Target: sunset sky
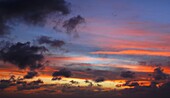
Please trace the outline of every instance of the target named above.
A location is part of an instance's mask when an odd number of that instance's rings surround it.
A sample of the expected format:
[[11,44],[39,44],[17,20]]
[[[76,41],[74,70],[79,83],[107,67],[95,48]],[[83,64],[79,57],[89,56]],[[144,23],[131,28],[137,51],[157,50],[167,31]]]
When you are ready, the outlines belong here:
[[[85,98],[106,98],[103,96],[108,96],[108,98],[145,98],[153,97],[156,98],[169,98],[170,96],[168,92],[170,89],[170,43],[170,0],[43,0],[0,0],[0,97],[7,98],[19,97],[28,98],[40,97],[45,98],[49,96],[57,98],[65,98],[70,97],[79,98],[83,93]],[[40,95],[44,92],[44,96]],[[157,96],[153,94],[157,92]],[[28,93],[28,97],[24,95]],[[43,81],[42,84],[39,80]]]

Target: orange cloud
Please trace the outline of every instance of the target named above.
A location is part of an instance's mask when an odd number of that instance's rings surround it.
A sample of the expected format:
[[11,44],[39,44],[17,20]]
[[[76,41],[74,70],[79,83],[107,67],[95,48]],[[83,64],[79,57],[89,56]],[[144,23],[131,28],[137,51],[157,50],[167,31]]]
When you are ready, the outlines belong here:
[[[132,71],[139,72],[153,72],[155,68],[156,67],[150,66],[148,66],[144,65],[146,66],[142,65],[120,65],[122,66],[118,65],[114,65],[115,68],[121,68],[128,69]],[[164,66],[160,67],[165,70],[163,71],[168,74],[170,74],[170,67]]]

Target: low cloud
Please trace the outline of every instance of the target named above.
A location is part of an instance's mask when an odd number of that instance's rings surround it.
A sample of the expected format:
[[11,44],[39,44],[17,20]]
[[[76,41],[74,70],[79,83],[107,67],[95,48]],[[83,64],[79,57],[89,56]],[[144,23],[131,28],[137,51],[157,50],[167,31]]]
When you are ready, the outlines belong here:
[[126,82],[123,86],[136,87],[140,86],[139,85],[139,83],[135,81],[126,81]]
[[25,79],[30,79],[38,75],[38,73],[34,71],[27,72],[27,75],[24,76]]
[[105,78],[103,77],[99,77],[95,79],[95,82],[104,82],[105,80]]
[[168,78],[168,75],[163,72],[164,70],[160,67],[158,67],[154,69],[153,78],[156,80],[164,80]]
[[135,73],[130,71],[125,71],[121,72],[120,76],[124,78],[134,78],[135,77]]
[[52,76],[55,77],[61,76],[66,77],[71,77],[72,76],[72,72],[70,70],[63,68],[65,69],[62,69],[53,73]]
[[37,89],[41,87],[41,84],[43,84],[43,81],[39,79],[38,80],[32,81],[29,83],[27,83],[27,82],[17,86],[17,88],[19,91],[22,90],[26,90]]

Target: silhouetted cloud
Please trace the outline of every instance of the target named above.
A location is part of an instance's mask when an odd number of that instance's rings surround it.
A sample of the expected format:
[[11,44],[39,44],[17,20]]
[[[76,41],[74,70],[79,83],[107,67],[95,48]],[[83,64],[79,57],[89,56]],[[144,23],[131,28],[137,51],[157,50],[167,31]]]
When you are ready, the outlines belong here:
[[77,81],[71,80],[70,83],[75,84],[79,84],[79,82]]
[[20,90],[26,90],[37,89],[41,87],[40,83],[41,84],[43,84],[43,81],[39,79],[38,80],[32,81],[29,83],[27,83],[27,82],[17,86],[17,89]]
[[59,48],[65,44],[65,42],[61,40],[52,39],[51,37],[46,36],[42,36],[38,38],[37,41],[39,44],[46,44],[51,46],[52,47]]
[[11,75],[9,79],[4,79],[0,80],[0,90],[2,90],[11,86],[14,86],[16,81],[15,76],[13,75]]
[[39,80],[32,81],[28,84],[38,84],[36,85],[44,83],[41,79],[37,79]]
[[156,86],[158,83],[154,81],[151,81],[150,86],[152,88],[157,88],[157,86]]
[[153,78],[156,80],[163,80],[167,79],[168,75],[164,73],[162,68],[160,67],[158,67],[154,69]]
[[134,72],[128,71],[125,71],[121,72],[120,76],[124,78],[134,78],[135,76],[134,77],[135,73]]
[[65,21],[63,25],[63,26],[66,30],[68,33],[73,31],[73,29],[74,31],[76,27],[80,24],[85,22],[85,20],[82,16],[78,15],[74,17],[73,17],[68,20]]
[[126,83],[122,86],[127,86],[134,87],[138,87],[139,85],[139,83],[135,81],[126,81]]
[[62,76],[67,77],[71,77],[72,75],[71,71],[67,69],[63,68],[65,69],[62,69],[53,73],[52,76],[55,77]]
[[24,76],[25,79],[30,79],[38,75],[38,73],[34,71],[27,72],[27,75]]
[[50,80],[56,81],[54,80],[61,80],[63,78],[59,77],[54,77]]
[[15,22],[22,21],[28,24],[38,25],[40,24],[44,24],[48,15],[54,13],[58,13],[64,15],[70,14],[69,5],[65,0],[0,0],[0,35],[4,35],[4,34],[8,33],[10,26],[6,24],[8,23],[6,22],[10,22],[15,21]]
[[105,78],[103,77],[99,77],[95,79],[95,82],[104,82],[105,80]]
[[170,90],[170,82],[166,82],[168,83],[164,83],[160,88],[161,89],[168,91]]
[[18,42],[18,43],[12,45],[8,47],[5,47],[0,50],[0,59],[4,61],[4,62],[8,62],[13,64],[17,66],[21,69],[23,69],[27,67],[29,67],[31,69],[37,69],[42,67],[41,61],[43,60],[44,56],[42,53],[48,50],[44,47],[35,46],[31,46],[29,42],[23,43]]
[[11,85],[11,81],[9,80],[0,80],[0,90],[2,90],[9,87]]

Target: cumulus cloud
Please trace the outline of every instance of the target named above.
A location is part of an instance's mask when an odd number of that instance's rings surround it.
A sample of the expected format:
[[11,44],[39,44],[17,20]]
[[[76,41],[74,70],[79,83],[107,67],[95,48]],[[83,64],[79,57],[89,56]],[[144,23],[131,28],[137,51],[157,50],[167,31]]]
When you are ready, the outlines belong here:
[[69,5],[65,0],[0,0],[0,35],[4,35],[4,34],[8,33],[10,26],[6,23],[10,22],[15,21],[22,21],[28,24],[38,25],[43,24],[46,22],[46,19],[49,14],[56,13],[64,15],[70,14]]
[[66,77],[71,77],[72,75],[71,71],[67,69],[63,68],[65,69],[62,69],[53,73],[52,76],[55,77],[61,76]]
[[128,71],[125,71],[121,72],[120,76],[124,78],[134,78],[135,76],[134,77],[135,73],[134,72]]
[[13,64],[17,66],[21,69],[23,69],[29,67],[31,69],[37,69],[43,66],[41,63],[42,59],[43,61],[44,55],[42,53],[48,50],[44,47],[35,46],[31,46],[29,42],[23,43],[18,42],[18,43],[12,45],[7,47],[2,48],[0,51],[0,59],[4,61],[4,62],[8,62]]
[[52,39],[51,37],[46,36],[42,36],[38,38],[37,41],[39,44],[46,44],[51,46],[52,47],[59,48],[65,44],[65,42],[61,40]]

